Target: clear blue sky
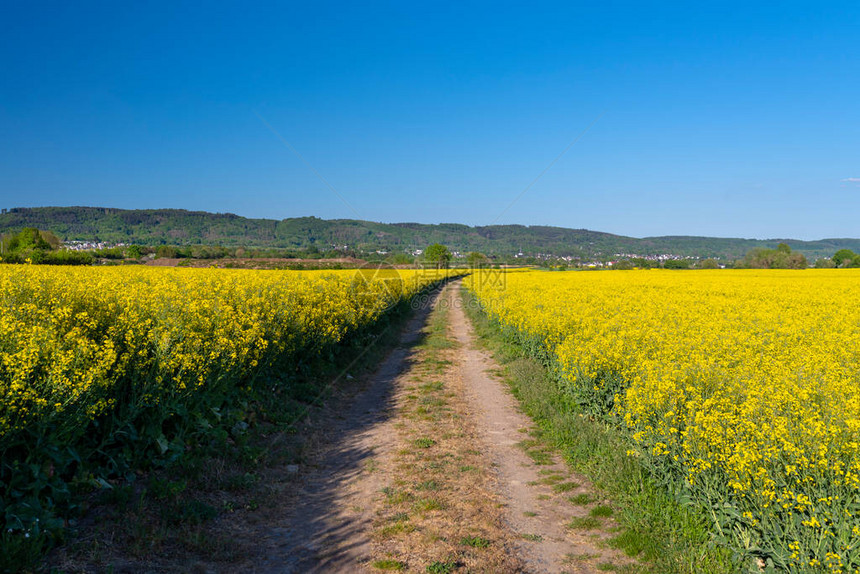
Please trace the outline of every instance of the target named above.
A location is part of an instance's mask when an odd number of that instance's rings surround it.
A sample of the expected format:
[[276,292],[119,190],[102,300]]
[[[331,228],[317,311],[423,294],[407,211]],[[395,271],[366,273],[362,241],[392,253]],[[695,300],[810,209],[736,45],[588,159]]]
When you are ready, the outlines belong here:
[[[515,3],[199,2],[72,2],[6,1],[0,11],[0,206],[90,205],[129,208],[174,207],[279,219],[306,215],[386,221],[546,224],[639,236],[679,234],[801,239],[860,236],[860,10],[858,2],[519,2]],[[527,191],[521,194],[589,124],[591,128]],[[311,169],[284,142],[301,154]]]

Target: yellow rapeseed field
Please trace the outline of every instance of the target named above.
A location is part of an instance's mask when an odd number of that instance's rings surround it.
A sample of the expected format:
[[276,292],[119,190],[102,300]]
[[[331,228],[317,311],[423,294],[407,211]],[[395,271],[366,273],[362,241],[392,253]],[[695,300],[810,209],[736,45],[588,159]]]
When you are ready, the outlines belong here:
[[487,280],[479,274],[467,281],[488,313],[531,349],[548,353],[560,373],[560,381],[584,413],[613,420],[630,431],[631,452],[684,497],[696,501],[713,515],[715,531],[742,552],[778,569],[855,572],[860,568],[860,270],[812,270],[794,271],[722,270],[718,271],[525,272]]
[[0,270],[0,520],[0,568],[46,549],[77,511],[74,492],[113,487],[110,481],[134,480],[137,471],[176,460],[196,445],[226,446],[229,433],[242,433],[266,401],[287,408],[309,399],[307,367],[327,363],[348,344],[355,354],[374,340],[376,323],[391,309],[454,272],[429,270],[268,271],[123,267],[53,267],[1,265]]
[[298,361],[310,357],[377,319],[386,309],[444,276],[446,271],[255,271],[239,270],[11,266],[0,266],[0,447],[6,436],[33,423],[53,426],[56,440],[72,440],[90,421],[115,407],[118,401],[132,399],[142,408],[171,396],[192,394],[225,384],[243,383],[257,371],[262,361],[291,357]]

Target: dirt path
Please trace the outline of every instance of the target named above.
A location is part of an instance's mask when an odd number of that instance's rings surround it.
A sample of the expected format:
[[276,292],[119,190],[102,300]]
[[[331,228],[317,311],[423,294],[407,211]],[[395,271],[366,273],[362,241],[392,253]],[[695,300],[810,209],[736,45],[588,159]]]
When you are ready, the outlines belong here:
[[502,384],[489,374],[499,368],[487,353],[478,349],[463,310],[457,282],[432,301],[435,310],[429,318],[420,312],[404,334],[400,347],[389,356],[369,385],[348,408],[330,420],[317,420],[317,426],[326,429],[308,462],[284,485],[279,517],[264,521],[257,529],[262,557],[244,570],[262,573],[411,571],[416,572],[593,572],[618,569],[630,561],[604,544],[613,526],[610,507],[599,504],[585,479],[571,474],[550,449],[531,436],[532,425]]
[[[265,551],[257,563],[244,565],[251,571],[262,574],[275,574],[355,571],[370,560],[369,533],[373,517],[369,500],[383,487],[381,475],[371,472],[375,458],[389,456],[396,443],[394,429],[395,399],[399,377],[410,369],[414,361],[414,347],[422,338],[422,329],[439,296],[438,290],[432,296],[426,307],[418,311],[402,334],[399,346],[389,355],[370,381],[368,387],[358,395],[346,411],[329,415],[315,424],[320,428],[312,439],[319,446],[311,449],[310,459],[303,469],[295,469],[299,486],[288,497],[284,515],[273,525],[265,523],[259,530],[260,541]],[[297,481],[289,481],[285,486],[289,489]]]
[[533,434],[534,424],[520,409],[516,400],[504,385],[490,374],[498,371],[499,366],[488,353],[475,347],[475,338],[464,313],[462,299],[458,296],[451,314],[451,328],[455,339],[463,345],[458,367],[467,387],[466,396],[472,407],[487,452],[493,462],[502,496],[506,503],[506,520],[519,539],[518,549],[527,566],[526,571],[535,573],[578,572],[592,572],[611,569],[631,562],[622,554],[609,548],[604,544],[615,524],[607,515],[612,511],[608,506],[595,504],[599,502],[586,478],[570,472],[558,455],[539,441],[529,438]]

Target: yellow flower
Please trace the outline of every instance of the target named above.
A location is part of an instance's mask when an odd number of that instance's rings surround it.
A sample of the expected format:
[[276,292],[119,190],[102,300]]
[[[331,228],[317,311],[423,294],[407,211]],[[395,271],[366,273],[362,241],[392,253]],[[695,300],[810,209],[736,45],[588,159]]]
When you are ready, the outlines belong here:
[[[860,310],[860,270],[847,270],[650,272],[556,273],[529,271],[504,274],[503,280],[488,281],[477,273],[465,280],[490,317],[516,335],[527,348],[548,353],[562,376],[564,389],[584,412],[622,422],[641,455],[673,480],[684,482],[706,507],[715,499],[730,504],[754,525],[782,524],[763,545],[777,547],[796,541],[800,546],[785,553],[808,557],[817,550],[823,530],[828,540],[856,538],[860,523],[851,501],[860,497]],[[794,513],[802,515],[797,528],[790,517]]]

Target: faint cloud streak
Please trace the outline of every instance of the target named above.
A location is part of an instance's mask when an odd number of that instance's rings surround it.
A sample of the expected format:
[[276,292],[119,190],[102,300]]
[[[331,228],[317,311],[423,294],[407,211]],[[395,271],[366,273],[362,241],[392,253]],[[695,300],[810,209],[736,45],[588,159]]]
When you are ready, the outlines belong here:
[[604,110],[581,132],[568,145],[559,155],[552,160],[546,168],[513,199],[492,222],[491,225],[496,224],[513,205],[539,180],[554,166],[556,162],[564,156],[572,146],[578,142],[602,117],[607,112]]
[[295,155],[300,159],[309,170],[313,172],[320,181],[337,197],[341,200],[348,209],[350,209],[357,219],[361,219],[361,217],[354,207],[306,160],[274,127],[255,110],[252,111],[264,125]]

